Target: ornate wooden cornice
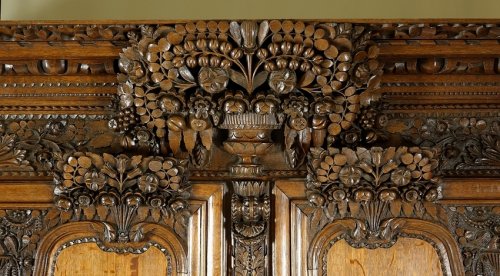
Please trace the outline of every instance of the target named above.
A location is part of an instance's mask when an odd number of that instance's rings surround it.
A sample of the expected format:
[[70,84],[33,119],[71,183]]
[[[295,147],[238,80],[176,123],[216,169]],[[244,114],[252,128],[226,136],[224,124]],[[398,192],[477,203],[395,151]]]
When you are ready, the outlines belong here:
[[[500,178],[499,115],[500,100],[499,55],[500,26],[496,23],[333,22],[323,21],[263,20],[245,21],[140,22],[109,24],[19,24],[8,22],[0,26],[0,181],[52,181],[54,207],[2,211],[0,272],[40,273],[52,265],[34,256],[39,245],[47,252],[60,252],[52,245],[71,243],[59,241],[56,230],[68,228],[79,243],[87,234],[103,248],[122,253],[126,245],[155,246],[183,255],[174,266],[178,273],[188,273],[185,263],[188,221],[193,212],[189,180],[208,179],[226,181],[229,198],[224,216],[230,223],[229,270],[241,275],[265,275],[271,273],[271,240],[275,211],[272,194],[277,179],[301,178],[307,202],[297,207],[311,215],[307,240],[318,247],[307,256],[310,269],[326,273],[317,263],[334,240],[325,238],[326,232],[359,248],[391,247],[399,236],[417,236],[440,248],[441,258],[454,258],[461,249],[465,272],[490,273],[493,258],[498,258],[497,246],[480,247],[462,232],[482,228],[466,218],[479,207],[457,207],[444,204],[449,177]],[[50,245],[34,239],[25,247],[14,246],[22,235],[44,235],[55,229]],[[497,215],[487,208],[490,243],[498,239]],[[92,225],[95,229],[90,235],[65,226],[69,221]],[[176,239],[171,245],[143,229],[152,229],[159,224],[164,234]],[[443,274],[463,273],[462,266],[443,266]],[[443,239],[429,238],[450,229]],[[422,235],[413,232],[420,226],[426,229]]]

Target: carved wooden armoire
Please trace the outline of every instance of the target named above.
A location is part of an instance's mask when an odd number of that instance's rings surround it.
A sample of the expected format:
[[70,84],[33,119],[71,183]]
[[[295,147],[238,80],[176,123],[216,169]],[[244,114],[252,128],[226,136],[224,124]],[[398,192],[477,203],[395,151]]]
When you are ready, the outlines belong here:
[[500,44],[499,21],[369,21],[231,20],[225,21],[133,22],[56,22],[48,23],[4,22],[0,24],[0,275],[433,275],[500,275]]

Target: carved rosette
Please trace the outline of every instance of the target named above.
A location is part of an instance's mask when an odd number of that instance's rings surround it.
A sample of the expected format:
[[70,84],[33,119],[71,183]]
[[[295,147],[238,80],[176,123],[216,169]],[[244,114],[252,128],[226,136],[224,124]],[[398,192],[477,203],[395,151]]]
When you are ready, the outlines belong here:
[[359,147],[354,150],[349,148],[328,148],[328,150],[317,148],[312,149],[308,166],[309,173],[307,180],[307,196],[311,204],[323,210],[323,214],[330,221],[337,219],[350,219],[354,221],[350,235],[344,238],[353,246],[373,248],[384,246],[390,246],[396,241],[399,226],[392,222],[395,217],[412,217],[423,218],[425,214],[435,216],[436,208],[432,203],[440,198],[440,179],[434,176],[433,171],[438,167],[437,152],[431,149],[399,147],[390,147],[385,149],[378,147],[368,149]]
[[[87,152],[76,152],[63,161],[58,162],[55,175],[55,205],[62,211],[78,213],[98,213],[99,217],[106,218],[111,213],[111,219],[107,221],[103,220],[106,230],[103,237],[104,242],[119,242],[123,243],[132,241],[137,242],[142,241],[145,233],[141,229],[141,224],[134,224],[135,218],[139,212],[143,213],[149,209],[154,213],[163,214],[167,219],[189,215],[186,201],[189,197],[189,184],[186,179],[185,168],[186,163],[172,158],[134,156],[130,157],[123,155],[98,154]],[[185,236],[186,220],[177,220],[180,224],[173,227],[179,236]]]

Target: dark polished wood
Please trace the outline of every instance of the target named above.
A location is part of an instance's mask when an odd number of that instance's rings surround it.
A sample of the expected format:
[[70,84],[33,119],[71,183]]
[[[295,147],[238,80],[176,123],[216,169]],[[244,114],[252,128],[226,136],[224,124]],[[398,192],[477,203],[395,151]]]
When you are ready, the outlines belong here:
[[94,243],[102,250],[116,254],[140,254],[152,246],[164,254],[169,275],[326,275],[333,265],[329,260],[339,241],[359,250],[361,260],[372,249],[390,248],[400,240],[417,239],[436,251],[442,275],[498,275],[500,271],[500,76],[500,26],[498,21],[438,20],[419,21],[349,20],[342,21],[244,20],[236,21],[86,22],[0,22],[0,275],[52,275],[61,252],[75,244]]

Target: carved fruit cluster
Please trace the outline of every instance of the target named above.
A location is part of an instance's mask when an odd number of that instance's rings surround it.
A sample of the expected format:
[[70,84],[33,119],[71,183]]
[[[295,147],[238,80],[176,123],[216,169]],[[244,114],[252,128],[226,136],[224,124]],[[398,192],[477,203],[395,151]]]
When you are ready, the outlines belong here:
[[114,156],[107,154],[100,155],[92,153],[78,152],[67,158],[65,162],[59,162],[57,166],[58,172],[55,178],[56,207],[65,210],[79,207],[83,208],[93,205],[101,205],[111,207],[123,204],[130,206],[149,206],[155,208],[165,207],[177,209],[181,206],[186,206],[185,200],[189,195],[189,187],[185,173],[185,164],[172,158],[134,156],[130,157],[123,155]]
[[[171,132],[168,121],[187,122],[181,127],[183,133],[190,129],[185,137],[194,137],[193,132],[201,133],[200,122],[208,127],[219,122],[219,118],[213,118],[212,122],[204,116],[197,115],[196,122],[192,124],[192,110],[186,103],[191,102],[195,93],[200,97],[210,96],[212,102],[220,103],[211,110],[220,110],[223,117],[225,113],[234,113],[234,108],[228,106],[229,101],[217,101],[229,92],[241,91],[245,102],[257,102],[256,94],[263,94],[264,99],[270,96],[277,98],[270,107],[267,100],[256,104],[259,114],[287,114],[279,104],[293,95],[301,95],[313,103],[310,113],[292,117],[290,123],[295,130],[310,128],[321,129],[313,136],[314,146],[322,146],[326,139],[333,140],[344,129],[349,129],[360,109],[361,93],[378,87],[381,71],[377,58],[379,49],[369,39],[369,33],[361,25],[325,23],[325,24],[275,20],[271,21],[218,22],[214,21],[203,21],[164,26],[143,28],[140,36],[132,36],[131,47],[126,48],[120,56],[120,67],[123,73],[119,75],[120,86],[119,91],[121,109],[135,107],[139,125],[145,125],[150,128],[157,138],[169,137]],[[194,148],[188,144],[178,146],[180,139],[176,138],[173,146],[165,144],[164,148],[188,149],[190,156],[205,156],[210,147]],[[307,141],[297,141],[288,146],[291,160],[300,152],[291,145],[307,144]],[[306,116],[317,115],[316,126],[310,126]],[[296,136],[292,130],[290,135]]]
[[354,150],[347,148],[337,149],[332,147],[327,150],[316,148],[311,150],[311,158],[309,166],[308,185],[308,199],[317,206],[322,206],[326,200],[334,201],[353,200],[357,202],[368,202],[373,200],[382,201],[392,201],[396,199],[401,199],[408,202],[423,201],[436,201],[439,197],[439,178],[435,177],[432,172],[438,165],[436,152],[428,149],[400,147],[396,148],[392,147],[385,149],[374,147],[370,149],[360,148]]

